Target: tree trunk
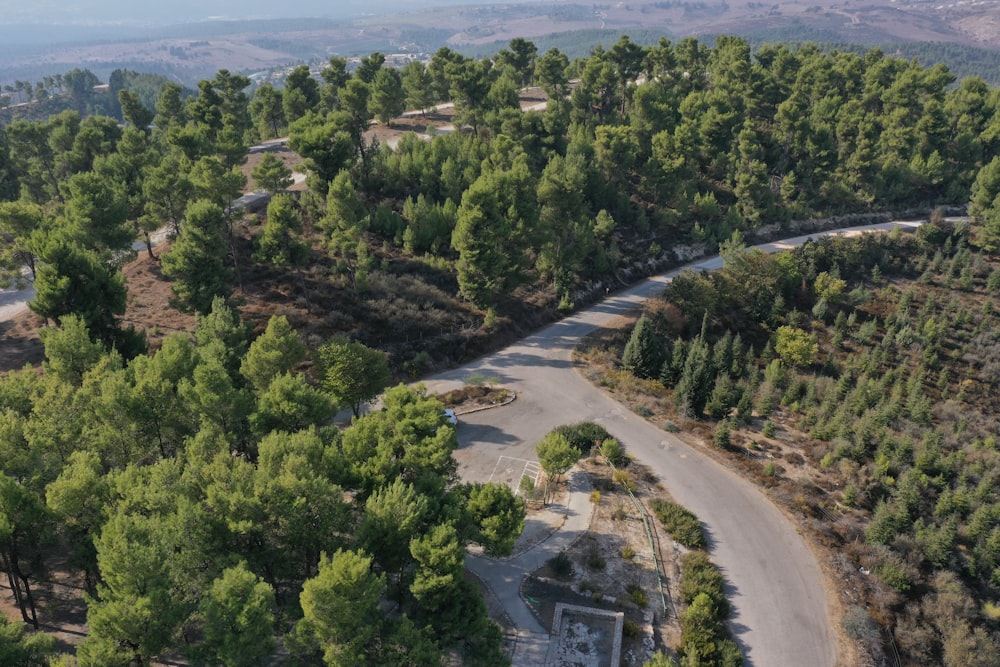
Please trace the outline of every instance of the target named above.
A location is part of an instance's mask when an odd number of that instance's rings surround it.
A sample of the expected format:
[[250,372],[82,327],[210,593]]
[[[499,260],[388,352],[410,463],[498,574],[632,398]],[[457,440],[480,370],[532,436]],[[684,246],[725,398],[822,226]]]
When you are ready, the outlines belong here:
[[[23,583],[24,587],[24,596],[26,599],[27,604],[30,609],[30,613],[31,617],[30,621],[34,629],[38,630],[39,626],[36,609],[27,575],[21,572],[19,567],[18,569],[18,575]],[[22,608],[22,615],[25,616],[24,611]]]
[[[31,618],[28,616],[25,599],[20,587],[19,574],[15,566],[15,560],[10,551],[4,551],[2,564],[3,568],[7,574],[9,584],[14,597],[22,616],[23,622],[31,622]],[[37,619],[34,624],[37,630]]]
[[226,209],[227,213],[227,218],[229,237],[230,249],[233,260],[234,269],[238,286],[241,292],[243,288],[241,272],[238,257],[238,252],[234,230],[234,222],[231,217],[231,213],[230,209]]

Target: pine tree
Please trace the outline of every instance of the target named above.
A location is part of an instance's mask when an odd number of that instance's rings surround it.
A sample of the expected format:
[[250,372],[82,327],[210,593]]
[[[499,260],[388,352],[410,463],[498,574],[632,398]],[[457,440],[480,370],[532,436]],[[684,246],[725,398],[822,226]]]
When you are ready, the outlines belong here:
[[666,387],[671,387],[675,386],[681,377],[687,356],[687,347],[682,339],[676,338],[669,357],[661,367],[659,379],[662,384]]
[[675,399],[678,409],[693,417],[697,417],[701,415],[709,398],[712,388],[713,375],[709,355],[709,346],[701,336],[690,345],[683,370],[675,390]]
[[186,220],[179,238],[171,250],[162,257],[163,273],[174,280],[173,289],[182,306],[201,313],[207,313],[211,310],[213,299],[219,296],[226,297],[231,293],[230,272],[224,264],[228,246],[225,236],[226,230],[224,214],[218,205],[203,200],[192,203],[187,209]]
[[665,360],[664,345],[656,333],[652,324],[646,316],[642,314],[633,329],[631,337],[625,347],[622,358],[622,364],[623,368],[638,377],[647,379],[656,377]]

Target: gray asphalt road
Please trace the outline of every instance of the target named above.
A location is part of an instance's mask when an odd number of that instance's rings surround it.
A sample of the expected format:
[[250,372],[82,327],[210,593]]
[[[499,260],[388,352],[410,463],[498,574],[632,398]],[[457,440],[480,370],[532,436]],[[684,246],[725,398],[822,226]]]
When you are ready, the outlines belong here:
[[[824,578],[816,559],[794,526],[757,488],[688,445],[635,415],[586,381],[573,367],[569,356],[580,338],[616,316],[633,312],[645,298],[659,292],[676,271],[644,282],[597,305],[550,326],[512,346],[463,367],[431,378],[429,383],[459,381],[476,372],[495,378],[518,393],[519,399],[505,408],[466,415],[457,430],[462,447],[456,453],[462,478],[474,481],[518,481],[525,461],[535,460],[534,446],[553,426],[585,420],[596,420],[622,441],[631,453],[654,470],[674,497],[700,517],[710,538],[713,559],[724,572],[734,612],[729,625],[746,656],[746,664],[758,667],[834,666],[837,658],[832,616],[824,593]],[[766,251],[795,247],[811,237],[804,236],[758,247]],[[841,234],[891,228],[895,223],[831,232]],[[695,264],[695,268],[717,269],[722,261],[714,259]],[[916,226],[920,223],[897,223],[903,226]]]

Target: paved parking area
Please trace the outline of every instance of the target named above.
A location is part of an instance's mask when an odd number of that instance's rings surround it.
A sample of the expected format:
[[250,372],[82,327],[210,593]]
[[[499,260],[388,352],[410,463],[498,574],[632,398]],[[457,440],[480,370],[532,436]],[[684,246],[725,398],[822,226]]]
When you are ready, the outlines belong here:
[[509,486],[516,496],[520,492],[521,479],[528,476],[536,487],[541,474],[540,464],[536,461],[501,455],[498,460],[487,482],[505,483]]

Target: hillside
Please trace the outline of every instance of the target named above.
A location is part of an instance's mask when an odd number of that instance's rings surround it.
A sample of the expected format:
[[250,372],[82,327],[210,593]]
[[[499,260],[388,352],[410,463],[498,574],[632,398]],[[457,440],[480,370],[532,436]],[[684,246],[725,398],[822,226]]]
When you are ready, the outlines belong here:
[[[631,403],[638,413],[667,428],[679,428],[692,443],[708,449],[760,483],[792,514],[821,550],[845,608],[844,629],[859,651],[861,664],[944,665],[990,665],[997,653],[995,598],[998,585],[996,407],[996,315],[992,304],[1000,282],[1000,264],[968,245],[978,231],[966,225],[928,223],[910,237],[825,239],[772,259],[751,252],[714,275],[679,275],[658,300],[648,304],[641,325],[603,334],[580,354],[585,373]],[[766,265],[796,274],[801,288],[782,293],[781,284],[762,281],[750,294],[732,292],[746,270]],[[761,291],[776,305],[763,319],[753,306]],[[807,344],[804,358],[784,338],[794,329]],[[642,380],[652,356],[663,362],[651,380]],[[702,292],[703,301],[691,302],[692,289]],[[711,369],[699,377],[698,363],[707,363]]]
[[[547,47],[550,41],[573,56],[584,55],[593,44],[609,45],[623,32],[647,44],[662,36],[675,40],[690,36],[739,35],[762,41],[804,40],[872,46],[908,43],[944,44],[995,51],[1000,41],[1000,6],[992,2],[944,5],[914,1],[849,2],[790,0],[768,3],[751,0],[700,0],[694,2],[633,0],[602,6],[545,2],[521,2],[492,5],[439,2],[427,5],[393,3],[391,13],[380,3],[337,4],[345,12],[333,17],[326,5],[316,8],[315,19],[277,19],[269,7],[266,20],[246,11],[217,12],[229,16],[227,21],[206,21],[167,27],[142,26],[82,28],[76,33],[64,25],[40,30],[31,25],[0,25],[0,84],[19,79],[33,80],[75,67],[87,67],[104,79],[113,69],[132,69],[168,75],[190,85],[222,68],[248,73],[298,62],[323,60],[331,54],[358,55],[377,50],[387,53],[432,53],[443,44],[470,53],[495,53],[501,45],[515,37],[534,39]],[[288,16],[307,16],[308,3]],[[928,49],[924,63],[936,62]],[[367,15],[351,19],[350,15],[364,10]],[[636,35],[641,32],[654,36],[648,40]]]

